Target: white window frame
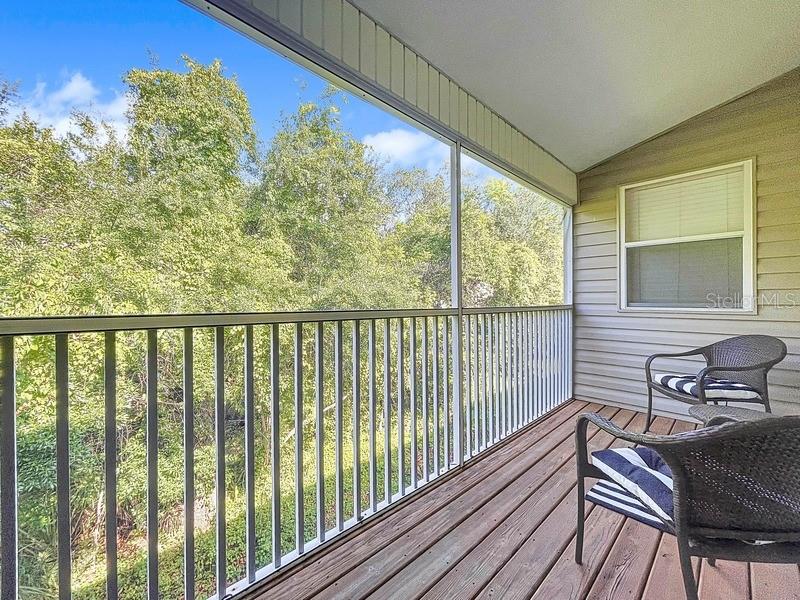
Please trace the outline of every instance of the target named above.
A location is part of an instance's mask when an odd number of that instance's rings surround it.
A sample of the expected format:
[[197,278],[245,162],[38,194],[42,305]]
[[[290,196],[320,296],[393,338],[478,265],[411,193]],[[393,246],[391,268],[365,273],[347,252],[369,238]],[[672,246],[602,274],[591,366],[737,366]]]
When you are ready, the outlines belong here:
[[[754,158],[664,177],[618,186],[617,218],[618,278],[618,312],[725,314],[757,314],[758,305],[756,293],[756,228]],[[710,307],[629,306],[627,295],[627,249],[631,248],[687,242],[741,238],[743,251],[742,296],[742,308]],[[743,213],[744,219],[743,231],[677,237],[653,240],[630,242],[626,241],[626,192],[631,189],[710,174],[734,168],[742,168],[744,179]]]

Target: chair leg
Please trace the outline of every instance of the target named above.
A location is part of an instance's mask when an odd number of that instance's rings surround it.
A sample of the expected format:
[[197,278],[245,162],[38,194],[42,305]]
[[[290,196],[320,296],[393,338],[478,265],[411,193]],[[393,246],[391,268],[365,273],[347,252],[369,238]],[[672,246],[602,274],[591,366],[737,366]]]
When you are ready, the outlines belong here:
[[576,492],[577,492],[577,512],[576,533],[575,562],[582,565],[582,557],[584,536],[585,516],[584,481],[583,475],[579,474],[578,477]]
[[648,393],[648,403],[647,410],[646,421],[643,433],[647,433],[651,424],[652,414],[653,397],[652,388],[648,387],[647,391]]
[[690,552],[689,554],[688,540],[681,540],[679,536],[678,541],[678,547],[681,570],[685,588],[685,592],[687,600],[698,600],[697,582],[695,581]]

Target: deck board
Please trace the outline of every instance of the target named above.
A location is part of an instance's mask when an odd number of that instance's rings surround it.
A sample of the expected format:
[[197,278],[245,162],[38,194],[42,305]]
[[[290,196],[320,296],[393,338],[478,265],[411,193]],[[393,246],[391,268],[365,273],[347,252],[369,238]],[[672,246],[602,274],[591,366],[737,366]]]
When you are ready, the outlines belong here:
[[[545,484],[553,489],[555,494],[561,495],[559,501],[548,503],[537,497],[531,497],[517,510],[512,513],[450,570],[425,594],[425,598],[451,598],[470,597],[477,593],[507,564],[525,564],[525,578],[531,578],[535,557],[541,556],[541,551],[537,549],[533,560],[527,561],[520,556],[510,561],[537,532],[550,531],[547,542],[552,545],[556,539],[563,539],[565,544],[569,541],[566,535],[559,536],[557,531],[551,531],[556,527],[560,530],[569,530],[563,525],[576,515],[574,446],[569,460],[561,467],[554,477],[550,477]],[[591,448],[598,449],[607,447],[614,441],[608,434],[595,432],[589,441]],[[624,428],[635,417],[631,411],[620,410],[611,416],[613,421]],[[549,519],[550,523],[543,525]]]
[[[587,502],[583,565],[574,563],[576,498],[574,424],[579,412],[600,412],[628,430],[641,431],[644,415],[628,410],[573,401],[418,493],[291,566],[239,597],[245,600],[326,598],[423,599],[473,598],[520,599],[614,598],[679,599],[684,597],[674,538]],[[797,598],[800,573],[795,565],[755,565],[718,561],[716,568],[695,560],[702,600],[717,598]],[[692,429],[694,425],[659,416],[651,429],[658,434]],[[620,444],[609,435],[590,427],[590,446],[592,450]]]
[[[393,598],[418,598],[434,585],[473,548],[495,531],[502,530],[504,521],[510,519],[522,505],[529,509],[525,518],[541,521],[552,506],[556,505],[571,488],[574,478],[574,467],[570,460],[574,454],[574,442],[568,437],[534,465],[526,470],[480,510],[474,513],[460,526],[441,538],[422,555],[408,564],[372,596],[376,599],[389,600]],[[599,412],[610,418],[618,411],[607,406]]]

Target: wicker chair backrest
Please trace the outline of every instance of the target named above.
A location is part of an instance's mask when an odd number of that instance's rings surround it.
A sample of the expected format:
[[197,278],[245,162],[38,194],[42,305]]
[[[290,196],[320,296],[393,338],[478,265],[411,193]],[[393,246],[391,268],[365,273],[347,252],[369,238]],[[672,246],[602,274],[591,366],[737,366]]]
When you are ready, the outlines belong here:
[[762,394],[766,391],[766,375],[769,369],[783,359],[787,351],[785,343],[776,337],[761,335],[744,335],[730,338],[711,344],[703,349],[703,353],[709,366],[752,367],[756,370],[743,372],[731,371],[715,371],[710,375],[717,378],[728,379],[752,386]]
[[[657,449],[673,468],[675,479],[675,491],[686,508],[688,526],[736,532],[756,531],[771,533],[782,539],[788,534],[790,539],[800,540],[800,415],[742,423],[733,423],[683,434],[685,441],[679,444],[670,443]],[[771,539],[761,535],[758,539]]]

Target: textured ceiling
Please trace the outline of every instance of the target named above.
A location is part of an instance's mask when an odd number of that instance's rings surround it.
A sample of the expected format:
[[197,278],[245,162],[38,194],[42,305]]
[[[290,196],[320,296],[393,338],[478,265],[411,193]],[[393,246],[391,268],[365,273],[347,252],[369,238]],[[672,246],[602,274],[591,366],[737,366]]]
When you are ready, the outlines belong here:
[[800,65],[800,0],[582,0],[354,0],[355,4],[577,172],[701,112],[722,103]]

